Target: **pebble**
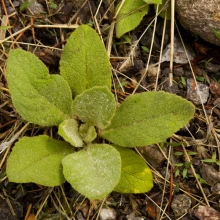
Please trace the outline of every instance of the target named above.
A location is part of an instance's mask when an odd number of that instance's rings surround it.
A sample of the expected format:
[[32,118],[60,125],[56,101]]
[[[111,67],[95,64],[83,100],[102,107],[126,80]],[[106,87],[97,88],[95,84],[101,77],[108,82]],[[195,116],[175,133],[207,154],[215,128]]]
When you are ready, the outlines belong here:
[[[209,88],[206,84],[198,82],[197,81],[197,86],[193,87],[194,83],[193,84],[194,80],[191,78],[192,79],[187,79],[187,99],[188,99],[193,102],[193,103],[197,105],[206,103],[208,99],[209,93]],[[200,97],[199,95],[200,93]],[[200,98],[201,96],[201,100]]]
[[110,209],[104,208],[102,210],[101,208],[100,215],[100,220],[115,220],[116,218],[116,212],[114,210],[109,208]]
[[[161,151],[160,151],[156,145],[150,145],[152,146],[142,147],[138,147],[139,152],[142,154],[142,155],[151,165],[152,166],[156,169],[159,166],[165,161],[165,158]],[[164,149],[166,150],[165,147]]]
[[211,191],[214,193],[220,194],[220,183],[216,183],[215,185],[211,187]]
[[[188,63],[188,60],[186,55],[185,50],[183,46],[181,41],[177,38],[175,36],[174,41],[174,46],[173,61],[176,63],[180,64],[184,64]],[[164,50],[164,52],[161,59],[161,62],[168,61],[170,61],[170,52],[171,48],[170,43]],[[185,45],[185,47],[187,51],[189,60],[193,60],[195,56],[195,54],[189,45]]]
[[18,219],[22,219],[23,215],[23,207],[19,202],[12,200],[10,200],[10,203],[12,207],[9,207],[8,202],[7,204],[6,199],[0,198],[0,219],[3,220],[15,220],[15,215],[14,217],[11,211],[12,208],[15,213]]
[[209,63],[206,64],[205,69],[207,72],[211,73],[215,73],[219,71],[220,69],[220,65],[214,64],[209,62]]
[[220,172],[219,172],[211,165],[210,165],[203,163],[200,167],[200,171],[202,178],[206,180],[207,182],[208,183],[212,185],[218,183],[220,183]]
[[188,213],[188,212],[191,207],[191,202],[192,204],[190,197],[184,194],[178,194],[180,195],[176,195],[173,200],[171,206],[173,210],[175,216],[177,217],[181,216],[186,213]]
[[216,220],[220,219],[220,212],[219,212],[216,210],[214,208],[200,205],[194,210],[193,215],[194,213],[194,217],[195,216],[200,220]]
[[133,212],[125,217],[127,218],[125,219],[130,220],[144,220],[144,218],[142,217],[136,217],[134,212]]
[[28,7],[33,14],[34,15],[39,15],[45,13],[45,9],[44,8],[41,4],[36,1],[35,1]]

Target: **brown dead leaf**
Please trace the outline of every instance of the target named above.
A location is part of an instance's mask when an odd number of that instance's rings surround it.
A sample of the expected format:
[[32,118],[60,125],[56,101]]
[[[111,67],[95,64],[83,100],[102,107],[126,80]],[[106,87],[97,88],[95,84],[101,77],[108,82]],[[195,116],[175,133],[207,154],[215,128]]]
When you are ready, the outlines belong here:
[[36,216],[34,214],[30,214],[26,220],[36,220]]

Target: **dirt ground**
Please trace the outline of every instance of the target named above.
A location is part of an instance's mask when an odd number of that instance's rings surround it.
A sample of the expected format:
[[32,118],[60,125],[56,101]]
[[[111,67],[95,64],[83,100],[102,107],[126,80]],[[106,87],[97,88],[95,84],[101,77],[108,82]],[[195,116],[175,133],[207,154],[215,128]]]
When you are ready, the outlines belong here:
[[[182,28],[176,17],[175,36],[176,53],[174,53],[173,70],[171,74],[169,58],[161,50],[161,42],[165,51],[169,48],[170,38],[170,21],[166,21],[166,30],[162,42],[164,19],[158,16],[155,23],[155,11],[152,6],[139,26],[119,39],[115,35],[111,30],[111,25],[114,21],[114,11],[118,1],[109,0],[103,1],[82,0],[74,1],[52,0],[48,1],[40,0],[32,6],[23,4],[19,1],[1,0],[0,9],[1,26],[12,26],[7,29],[0,29],[0,144],[1,148],[0,161],[0,220],[8,220],[21,219],[30,220],[37,219],[41,220],[52,219],[75,219],[79,220],[90,219],[148,220],[153,219],[198,219],[203,220],[220,219],[220,120],[220,48],[216,46],[203,41],[197,37],[193,36]],[[42,186],[31,183],[25,184],[18,184],[9,182],[5,171],[8,157],[17,139],[23,136],[35,136],[41,134],[47,134],[55,136],[57,132],[56,128],[40,127],[26,122],[18,114],[12,104],[8,88],[5,68],[9,51],[15,48],[20,48],[30,51],[40,58],[48,67],[51,73],[58,73],[60,55],[68,37],[80,24],[90,24],[101,36],[109,54],[112,67],[114,86],[112,90],[117,96],[119,103],[134,92],[138,93],[143,91],[162,90],[179,95],[193,102],[196,106],[196,113],[190,123],[175,134],[162,145],[158,144],[135,149],[145,158],[147,164],[151,167],[154,177],[154,188],[146,194],[138,194],[132,195],[112,193],[103,201],[90,201],[71,188],[68,183],[52,188]],[[189,60],[187,60],[181,41],[183,41],[187,49]],[[162,54],[163,63],[158,63],[160,54]],[[202,97],[198,97],[198,88]]]

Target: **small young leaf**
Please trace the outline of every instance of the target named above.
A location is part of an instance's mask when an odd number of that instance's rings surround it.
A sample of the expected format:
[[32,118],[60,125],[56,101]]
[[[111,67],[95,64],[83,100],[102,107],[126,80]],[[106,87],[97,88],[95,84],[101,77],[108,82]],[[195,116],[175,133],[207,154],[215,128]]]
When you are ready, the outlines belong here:
[[7,64],[7,74],[8,84],[12,99],[13,104],[20,115],[26,120],[32,123],[37,124],[43,126],[47,126],[58,125],[64,120],[71,116],[71,110],[72,96],[71,91],[66,81],[59,75],[49,75],[47,67],[35,56],[29,52],[19,49],[17,49],[10,52]]
[[115,191],[122,193],[144,193],[149,191],[153,186],[153,178],[152,173],[150,169],[147,165],[145,161],[136,153],[132,150],[127,148],[117,147],[116,148],[119,152],[121,156],[122,163],[122,167],[121,178],[118,184],[114,190]]
[[185,164],[181,163],[176,163],[178,164],[174,164],[174,166],[179,167],[181,167]]
[[63,137],[65,141],[69,142],[71,144],[76,147],[83,147],[83,142],[81,136],[79,132],[79,129],[77,121],[73,119],[68,119],[64,121],[59,125],[58,132],[58,134]]
[[[119,38],[124,34],[132,30],[138,26],[145,14],[146,15],[148,12],[148,5],[142,0],[125,0],[125,1],[118,14],[118,15],[116,23],[116,36]],[[119,4],[117,7],[118,9],[121,4],[121,0]]]
[[63,166],[63,172],[66,179],[72,186],[75,189],[80,193],[90,199],[102,199],[109,193],[113,190],[118,183],[120,179],[121,171],[121,160],[119,152],[113,147],[109,145],[105,144],[97,144],[93,145],[89,145],[87,149],[72,154],[65,157],[62,162]]
[[178,151],[173,154],[177,156],[181,156],[185,153],[181,152]]
[[90,125],[93,125],[103,129],[104,128],[109,125],[112,118],[114,114],[116,106],[116,103],[113,95],[107,87],[94,87],[85,91],[80,95],[77,96],[74,100],[72,106],[74,116],[75,115],[80,119]]
[[65,156],[74,152],[73,147],[69,144],[63,141],[54,140],[49,137],[45,135],[40,136],[32,137],[23,137],[17,142],[13,148],[12,152],[8,158],[6,171],[8,177],[11,182],[22,183],[26,183],[31,182],[39,184],[46,186],[56,186],[66,182],[62,172],[62,166],[61,161]]
[[163,142],[175,132],[189,122],[189,120],[193,117],[195,109],[194,105],[188,101],[178,96],[169,93],[163,92],[144,92],[144,93],[132,95],[127,98],[120,106],[117,110],[111,122],[110,126],[101,131],[101,136],[104,138],[117,145],[125,147],[132,147],[143,146]]
[[79,130],[79,132],[84,142],[85,141],[87,143],[91,143],[97,136],[97,134],[94,126],[89,126],[89,124],[85,123],[86,124],[81,124]]
[[60,64],[60,73],[67,81],[71,89],[74,96],[81,94],[85,90],[92,87],[97,86],[107,86],[110,90],[111,86],[111,74],[110,63],[104,45],[100,39],[96,31],[87,25],[80,25],[71,35],[68,40],[61,57]]
[[188,169],[186,168],[184,168],[182,174],[183,178],[186,178],[187,176]]

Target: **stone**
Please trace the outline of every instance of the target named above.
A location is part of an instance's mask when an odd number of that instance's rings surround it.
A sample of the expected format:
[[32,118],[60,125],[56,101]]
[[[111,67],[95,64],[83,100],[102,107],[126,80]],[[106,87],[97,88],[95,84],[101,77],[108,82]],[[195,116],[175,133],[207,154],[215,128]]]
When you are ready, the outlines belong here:
[[144,220],[144,218],[142,217],[136,217],[134,212],[133,212],[125,217],[127,218],[125,219],[130,220]]
[[36,1],[35,1],[28,7],[29,9],[33,14],[34,15],[39,15],[45,13],[45,9],[44,8],[41,4]]
[[[18,202],[14,200],[10,200],[10,204],[4,199],[0,197],[0,219],[3,220],[7,220],[22,219],[23,215],[23,206]],[[14,216],[11,210],[12,208],[16,216]]]
[[195,216],[200,220],[216,220],[220,219],[220,212],[219,212],[216,210],[214,208],[200,205],[194,210],[193,215],[194,213],[194,217]]
[[171,204],[171,206],[173,210],[175,216],[177,217],[181,216],[186,213],[188,213],[188,212],[191,207],[191,202],[192,204],[190,197],[184,194],[178,194],[180,195],[176,195],[173,200]]
[[[185,49],[182,44],[181,40],[176,37],[174,37],[174,45],[173,58],[173,62],[179,64],[184,64],[188,63],[188,59],[189,58],[189,60],[193,60],[195,57],[196,56],[194,52],[190,46],[191,45],[185,45]],[[170,54],[171,46],[169,43],[164,50],[163,53],[162,57],[160,62],[170,61]],[[186,49],[188,57],[187,59],[186,53],[185,50]]]
[[178,15],[178,18],[181,24],[184,28],[197,35],[198,35],[204,40],[210,43],[220,46],[220,39],[213,34],[213,29],[218,32],[220,32],[220,0],[208,0],[210,1],[204,0],[182,0],[180,1],[176,1],[176,11]]
[[220,183],[220,172],[219,172],[211,165],[210,165],[203,163],[200,167],[200,172],[202,177],[208,184],[213,185],[217,183]]
[[206,84],[198,82],[197,83],[197,87],[195,84],[193,79],[188,78],[187,81],[187,99],[188,99],[193,102],[193,103],[197,105],[206,103],[208,99],[209,93],[209,88]]
[[107,208],[102,208],[100,212],[100,220],[115,220],[116,218],[116,213],[113,209]]
[[219,71],[220,69],[220,65],[218,64],[214,64],[209,62],[209,63],[206,64],[205,68],[207,72],[211,73],[215,73]]
[[220,183],[216,183],[215,185],[211,187],[211,190],[213,193],[220,194]]

